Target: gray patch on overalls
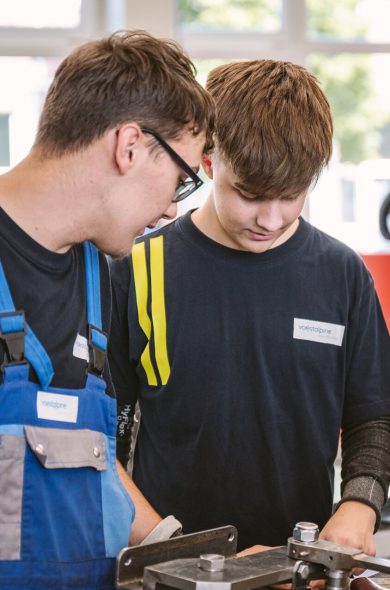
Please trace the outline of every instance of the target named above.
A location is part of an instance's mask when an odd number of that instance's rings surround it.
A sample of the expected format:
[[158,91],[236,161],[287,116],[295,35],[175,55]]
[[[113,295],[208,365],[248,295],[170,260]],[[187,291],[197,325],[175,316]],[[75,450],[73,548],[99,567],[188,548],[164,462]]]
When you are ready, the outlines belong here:
[[26,447],[25,438],[19,435],[0,434],[0,527],[1,531],[0,538],[0,560],[19,560],[21,547],[21,526],[23,483],[25,451]]
[[87,429],[75,429],[71,430],[30,426],[24,426],[24,429],[27,441],[32,451],[41,464],[47,469],[64,468],[93,467],[98,471],[103,471],[107,470],[106,456],[106,444],[104,435],[99,432]]

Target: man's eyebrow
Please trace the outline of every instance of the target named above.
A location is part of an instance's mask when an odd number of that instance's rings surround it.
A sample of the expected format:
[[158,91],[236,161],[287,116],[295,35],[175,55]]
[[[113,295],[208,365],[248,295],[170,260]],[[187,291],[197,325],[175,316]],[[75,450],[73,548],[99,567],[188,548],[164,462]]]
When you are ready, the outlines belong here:
[[251,197],[256,198],[256,195],[253,194],[246,190],[246,189],[243,184],[242,184],[239,182],[233,184],[234,188],[236,188],[241,191],[246,193]]

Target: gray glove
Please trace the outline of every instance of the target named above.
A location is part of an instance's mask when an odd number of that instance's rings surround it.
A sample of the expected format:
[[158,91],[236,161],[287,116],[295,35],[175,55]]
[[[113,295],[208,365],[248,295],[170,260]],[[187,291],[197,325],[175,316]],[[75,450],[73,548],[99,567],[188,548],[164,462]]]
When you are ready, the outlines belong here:
[[145,545],[167,540],[171,538],[182,534],[182,525],[174,516],[170,515],[159,522],[159,523],[145,538],[139,545]]

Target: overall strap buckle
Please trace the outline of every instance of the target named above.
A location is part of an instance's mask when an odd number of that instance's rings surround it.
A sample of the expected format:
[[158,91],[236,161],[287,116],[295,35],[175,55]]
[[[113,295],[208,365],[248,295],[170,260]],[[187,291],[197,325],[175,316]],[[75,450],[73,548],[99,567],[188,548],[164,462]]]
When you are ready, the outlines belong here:
[[14,364],[26,363],[24,355],[25,345],[26,327],[24,311],[10,311],[0,313],[0,339],[2,342],[4,350],[4,360],[2,364],[2,367]]
[[105,363],[107,348],[108,334],[93,324],[88,324],[88,337],[89,357],[90,359],[88,367],[88,371],[100,377],[101,377],[103,372]]

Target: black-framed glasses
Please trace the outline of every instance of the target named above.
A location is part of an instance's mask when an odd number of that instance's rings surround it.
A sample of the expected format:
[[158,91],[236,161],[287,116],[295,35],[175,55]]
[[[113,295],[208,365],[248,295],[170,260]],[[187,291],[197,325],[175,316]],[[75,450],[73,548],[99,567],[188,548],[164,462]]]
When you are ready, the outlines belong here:
[[143,133],[152,135],[156,140],[165,150],[169,154],[172,159],[189,177],[185,180],[181,180],[175,191],[175,195],[172,201],[177,202],[181,201],[186,198],[196,190],[203,184],[203,180],[198,175],[157,132],[151,129],[142,127],[141,129]]

